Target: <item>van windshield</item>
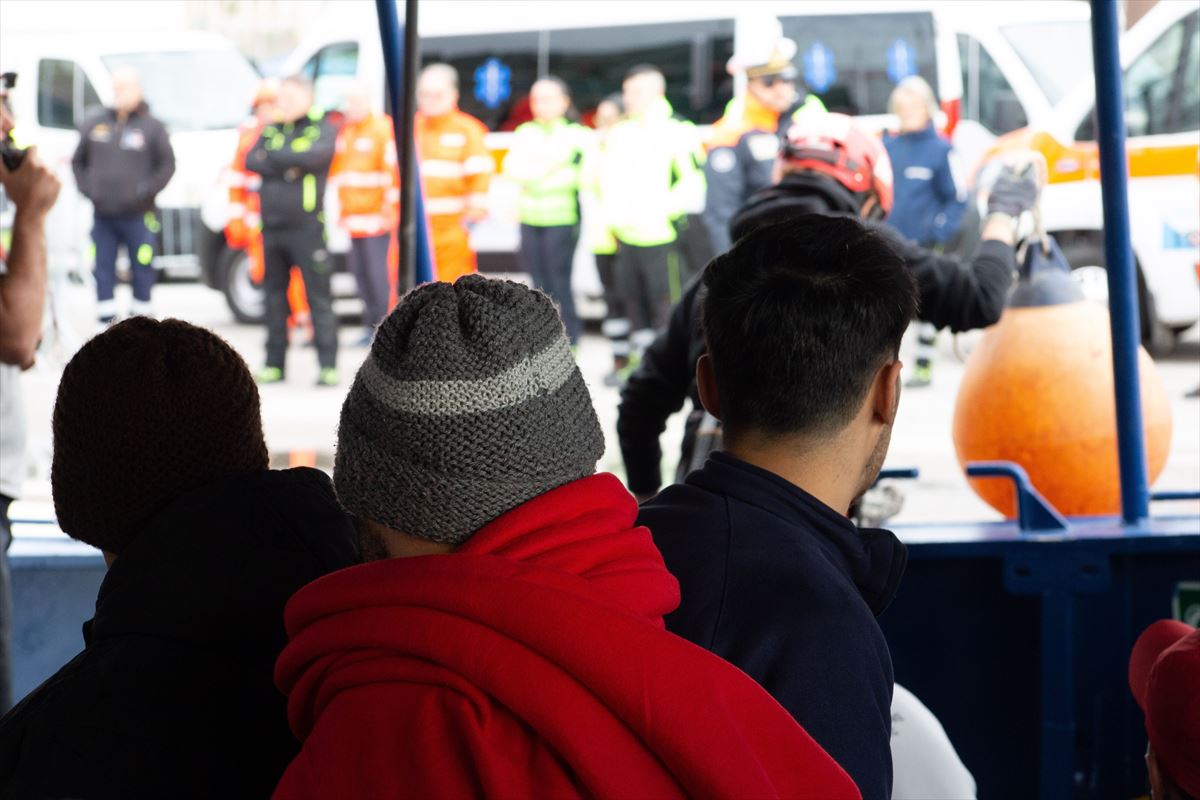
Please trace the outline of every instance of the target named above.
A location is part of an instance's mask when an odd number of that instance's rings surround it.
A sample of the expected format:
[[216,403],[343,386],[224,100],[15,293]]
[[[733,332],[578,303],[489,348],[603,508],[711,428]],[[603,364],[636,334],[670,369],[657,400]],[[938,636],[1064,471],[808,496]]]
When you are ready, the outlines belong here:
[[1001,31],[1047,97],[1050,104],[1054,105],[1082,79],[1093,74],[1092,52],[1088,20],[1058,20],[1056,21],[1019,23],[1000,27]]
[[888,13],[875,14],[786,16],[780,18],[784,35],[797,42],[798,50],[794,60],[804,88],[820,97],[829,110],[855,115],[886,114],[889,97],[897,82],[911,75],[921,75],[937,93],[938,88],[933,17],[930,13]]
[[144,52],[106,56],[102,59],[108,70],[123,65],[133,67],[140,76],[146,101],[154,115],[173,132],[236,128],[248,115],[258,75],[247,59],[238,51],[231,49]]

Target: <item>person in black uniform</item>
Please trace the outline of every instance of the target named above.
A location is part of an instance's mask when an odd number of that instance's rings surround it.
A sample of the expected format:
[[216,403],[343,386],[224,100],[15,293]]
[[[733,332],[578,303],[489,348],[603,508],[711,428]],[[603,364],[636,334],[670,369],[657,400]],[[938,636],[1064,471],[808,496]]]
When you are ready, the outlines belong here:
[[753,194],[773,184],[772,174],[779,147],[779,128],[789,114],[800,109],[820,114],[826,110],[820,99],[798,86],[799,76],[793,61],[797,48],[795,41],[782,36],[782,27],[776,18],[768,18],[750,23],[745,39],[726,65],[731,76],[745,75],[745,91],[727,105],[724,116],[711,127],[706,144],[707,158],[705,169],[707,191],[703,219],[715,255],[723,253],[731,247],[730,221]]
[[[733,241],[761,224],[785,216],[807,213],[856,216],[884,236],[916,278],[920,297],[918,318],[957,332],[990,326],[1000,318],[1015,271],[1014,243],[1017,218],[1036,203],[1038,189],[1034,179],[1004,174],[992,191],[979,245],[969,262],[923,249],[881,224],[891,206],[891,168],[880,140],[861,130],[844,114],[796,114],[777,164],[778,183],[756,194],[731,222]],[[677,479],[702,464],[709,451],[719,448],[719,428],[714,418],[706,417],[696,390],[695,367],[705,348],[699,322],[703,283],[693,280],[673,309],[666,329],[659,333],[621,393],[617,430],[630,491],[642,501],[654,495],[661,485],[661,448],[658,440],[669,418],[691,397],[693,408],[686,427]]]
[[260,195],[265,270],[264,279],[267,335],[265,368],[258,373],[258,382],[266,384],[284,381],[288,333],[287,321],[289,313],[287,290],[292,265],[300,268],[310,308],[319,363],[318,386],[337,385],[337,320],[332,307],[331,284],[332,263],[326,247],[323,202],[328,172],[335,150],[337,129],[323,113],[313,107],[312,85],[301,75],[282,80],[278,101],[280,122],[266,126],[246,159],[246,169],[262,176]]
[[117,249],[122,245],[126,248],[131,268],[134,298],[130,309],[134,315],[152,315],[151,292],[154,281],[153,261],[156,233],[159,227],[155,212],[155,198],[165,187],[175,171],[175,160],[166,127],[152,116],[144,100],[138,73],[129,67],[117,67],[112,72],[114,103],[112,108],[102,109],[85,119],[72,165],[78,190],[93,203],[97,312],[101,324],[110,324],[117,315],[115,294]]

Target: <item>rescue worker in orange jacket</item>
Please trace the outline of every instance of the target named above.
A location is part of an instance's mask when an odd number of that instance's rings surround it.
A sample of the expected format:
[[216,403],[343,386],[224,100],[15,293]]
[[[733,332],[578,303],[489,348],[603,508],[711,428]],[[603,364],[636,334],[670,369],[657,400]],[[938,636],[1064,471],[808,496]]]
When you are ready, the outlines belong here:
[[454,68],[445,64],[430,64],[421,72],[416,88],[417,113],[415,119],[415,132],[424,192],[424,203],[433,242],[436,280],[452,282],[459,277],[476,271],[476,257],[470,246],[468,225],[481,221],[487,214],[487,190],[496,163],[483,142],[487,128],[480,121],[458,109],[458,75]]
[[[245,169],[245,158],[258,139],[263,126],[276,120],[279,83],[276,79],[265,79],[258,84],[252,104],[252,117],[239,126],[237,147],[229,175],[229,204],[225,238],[231,248],[245,250],[250,261],[250,278],[257,286],[262,284],[265,272],[261,228],[261,218],[258,191],[262,177]],[[293,267],[291,271],[288,294],[292,325],[310,328],[309,310],[302,277],[299,270]]]
[[393,123],[390,116],[372,111],[369,91],[363,83],[355,81],[346,88],[343,104],[345,123],[339,134],[329,174],[329,185],[337,190],[337,223],[351,238],[351,248],[347,258],[363,302],[363,321],[366,329],[362,344],[369,344],[375,329],[389,311],[392,284],[389,273],[389,248],[399,220],[399,179]]

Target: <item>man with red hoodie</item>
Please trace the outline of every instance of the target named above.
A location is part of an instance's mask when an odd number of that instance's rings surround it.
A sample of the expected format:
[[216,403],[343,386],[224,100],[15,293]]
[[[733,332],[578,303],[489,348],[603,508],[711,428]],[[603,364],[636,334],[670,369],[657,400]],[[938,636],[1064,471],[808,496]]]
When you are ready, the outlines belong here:
[[290,642],[277,663],[276,682],[288,696],[289,720],[303,747],[276,790],[277,798],[504,797],[860,797],[849,777],[765,691],[731,665],[664,630],[663,617],[679,603],[679,590],[645,528],[634,527],[637,505],[612,474],[593,474],[604,445],[598,421],[552,300],[518,284],[467,275],[453,284],[431,283],[412,291],[383,322],[342,408],[334,481],[340,501],[357,520],[366,563],[320,579],[295,594],[285,613]]

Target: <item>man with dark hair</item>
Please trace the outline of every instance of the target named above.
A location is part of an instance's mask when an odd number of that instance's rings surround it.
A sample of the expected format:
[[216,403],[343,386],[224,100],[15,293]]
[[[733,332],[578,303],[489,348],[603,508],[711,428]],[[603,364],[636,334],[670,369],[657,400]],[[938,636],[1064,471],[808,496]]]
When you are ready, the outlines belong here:
[[338,322],[333,308],[331,284],[332,264],[326,245],[323,206],[327,177],[335,151],[337,131],[327,116],[313,105],[313,88],[304,76],[290,76],[281,82],[277,103],[279,121],[265,127],[246,158],[245,169],[261,176],[260,197],[264,258],[264,287],[267,336],[265,367],[258,373],[257,380],[264,385],[284,381],[290,311],[288,289],[293,264],[300,269],[311,313],[319,366],[317,383],[321,386],[337,385]]
[[357,561],[353,527],[335,499],[329,478],[315,469],[269,471],[257,387],[243,359],[215,334],[180,321],[138,317],[116,324],[84,345],[64,368],[53,413],[52,491],[58,520],[65,533],[102,551],[109,570],[98,593],[94,618],[84,625],[84,650],[0,720],[0,797],[268,797],[298,747],[288,729],[285,702],[273,685],[273,663],[286,641],[282,610],[288,598],[305,583]]
[[850,218],[802,215],[758,228],[710,264],[704,275],[703,328],[708,353],[699,359],[696,373],[701,401],[724,426],[725,452],[712,454],[705,466],[643,506],[638,521],[650,528],[669,570],[681,581],[681,605],[667,620],[668,629],[723,656],[761,683],[850,774],[868,800],[885,800],[891,793],[890,708],[893,678],[888,646],[875,620],[893,596],[906,563],[905,547],[888,531],[857,530],[846,516],[851,503],[874,483],[886,455],[900,395],[899,345],[918,303],[912,274],[882,236]]
[[[1037,187],[1033,181],[1006,173],[992,190],[978,248],[969,262],[927,251],[880,224],[892,207],[892,176],[887,154],[877,137],[863,130],[844,114],[797,112],[775,167],[777,184],[757,193],[731,221],[731,234],[735,241],[757,226],[807,213],[842,215],[862,219],[889,242],[914,277],[920,290],[919,318],[958,332],[988,326],[999,320],[1016,266],[1013,252],[1015,219],[1037,201]],[[617,428],[629,489],[642,500],[652,496],[662,483],[660,437],[668,419],[690,396],[693,408],[686,427],[677,480],[702,464],[709,451],[719,448],[719,428],[703,410],[695,385],[695,364],[705,349],[699,321],[704,284],[697,280],[685,289],[682,300],[673,308],[667,328],[658,335],[622,391]]]

